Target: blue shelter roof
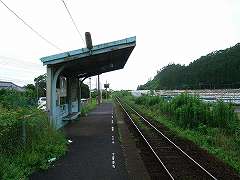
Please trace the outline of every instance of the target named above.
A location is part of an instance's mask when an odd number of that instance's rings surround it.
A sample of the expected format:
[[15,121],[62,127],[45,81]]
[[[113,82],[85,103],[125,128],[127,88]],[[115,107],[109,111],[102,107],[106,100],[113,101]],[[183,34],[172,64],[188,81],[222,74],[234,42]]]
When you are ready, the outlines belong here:
[[120,40],[102,44],[93,46],[91,50],[84,48],[67,52],[62,53],[44,57],[40,59],[43,63],[43,65],[54,66],[59,66],[63,65],[67,67],[64,68],[63,74],[68,75],[74,75],[79,77],[83,77],[95,75],[123,68],[136,44],[136,37],[132,37]]

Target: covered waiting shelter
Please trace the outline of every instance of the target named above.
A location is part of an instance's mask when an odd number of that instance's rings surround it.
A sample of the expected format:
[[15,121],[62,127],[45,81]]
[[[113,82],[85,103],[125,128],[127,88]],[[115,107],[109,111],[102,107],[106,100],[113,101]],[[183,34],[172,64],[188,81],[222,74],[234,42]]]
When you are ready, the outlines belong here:
[[130,55],[136,44],[136,37],[132,37],[124,39],[94,46],[92,49],[84,48],[63,53],[45,57],[41,58],[43,65],[47,65],[47,108],[52,124],[57,128],[64,126],[68,121],[74,119],[79,115],[81,103],[80,90],[80,85],[82,81],[90,76],[99,75],[103,73],[112,71],[124,68],[125,65]]

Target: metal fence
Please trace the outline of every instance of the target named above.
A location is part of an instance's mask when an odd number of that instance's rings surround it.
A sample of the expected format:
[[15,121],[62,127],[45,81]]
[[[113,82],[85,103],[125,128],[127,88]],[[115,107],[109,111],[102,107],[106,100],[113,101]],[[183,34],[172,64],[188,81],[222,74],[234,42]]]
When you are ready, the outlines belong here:
[[13,124],[13,125],[5,127],[7,126],[5,125],[0,125],[1,134],[0,135],[0,152],[5,154],[6,153],[12,153],[16,151],[16,149],[20,148],[22,147],[24,143],[23,132],[23,125],[21,121],[18,122]]
[[40,137],[44,130],[49,127],[49,124],[48,119],[42,120],[43,117],[37,114],[33,115],[29,115],[19,118],[18,120],[11,124],[0,125],[0,153],[9,154],[11,154],[20,151],[25,148],[32,147],[30,146],[34,144],[32,143],[37,141],[35,140]]

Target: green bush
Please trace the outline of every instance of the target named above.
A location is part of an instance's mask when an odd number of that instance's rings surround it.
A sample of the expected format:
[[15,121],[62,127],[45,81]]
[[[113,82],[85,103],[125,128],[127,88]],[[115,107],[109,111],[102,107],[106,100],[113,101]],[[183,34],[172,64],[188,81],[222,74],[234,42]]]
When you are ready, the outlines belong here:
[[[163,98],[156,96],[143,96],[135,98],[135,103],[139,105],[143,105],[154,109],[158,111],[171,117],[171,119],[175,121],[180,127],[193,129],[197,128],[201,125],[208,127],[219,128],[223,130],[228,133],[234,133],[239,124],[237,116],[234,112],[234,108],[231,104],[227,104],[221,101],[219,101],[211,105],[200,100],[198,96],[192,96],[188,94],[184,93],[175,97],[169,101],[163,100]],[[158,107],[158,109],[155,108]]]
[[208,123],[213,127],[217,127],[225,130],[230,133],[234,133],[238,126],[239,122],[238,118],[236,114],[232,105],[231,104],[227,104],[221,101],[218,101],[212,108],[212,117],[211,122]]
[[66,151],[67,144],[64,135],[60,132],[56,130],[50,125],[47,115],[43,112],[35,108],[27,108],[7,109],[0,106],[0,163],[5,162],[3,166],[1,166],[0,171],[0,179],[24,179],[31,173],[36,169],[45,169],[49,166],[48,159],[55,157],[57,158],[63,155]]
[[137,98],[136,97],[135,103],[141,105],[154,106],[154,105],[162,103],[163,100],[164,99],[159,96],[141,96]]
[[8,109],[15,109],[21,107],[29,107],[34,106],[36,105],[36,101],[34,92],[31,90],[27,90],[24,92],[20,92],[13,90],[7,90],[4,89],[0,90],[0,104],[4,107]]
[[4,158],[1,154],[0,159],[0,164],[1,162],[0,171],[0,178],[4,180],[21,180],[25,179],[26,175],[25,177],[24,171],[20,168],[22,167],[13,162],[11,162],[9,158],[5,157]]

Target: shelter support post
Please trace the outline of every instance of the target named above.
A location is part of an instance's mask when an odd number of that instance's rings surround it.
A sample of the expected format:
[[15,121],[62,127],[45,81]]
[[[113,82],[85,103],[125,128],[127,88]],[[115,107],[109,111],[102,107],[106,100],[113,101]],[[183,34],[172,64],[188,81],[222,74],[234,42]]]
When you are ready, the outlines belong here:
[[49,114],[49,116],[51,123],[53,126],[53,127],[57,128],[56,111],[56,103],[57,99],[56,86],[58,77],[61,72],[64,68],[64,66],[62,66],[59,68],[54,69],[53,67],[48,66],[47,69],[47,106]]
[[53,75],[53,71],[51,67],[49,66],[47,66],[47,90],[46,94],[47,98],[47,106],[48,116],[50,120],[50,122],[53,126],[52,122],[53,124],[52,109],[51,107],[53,106],[51,105],[52,103],[52,88],[51,84],[52,86]]
[[67,79],[67,96],[68,108],[68,112],[71,113],[72,113],[72,94],[71,90],[72,86],[72,79],[73,78],[69,77]]
[[78,104],[78,111],[81,112],[81,81],[78,77],[78,84],[77,91],[78,93],[77,92]]

